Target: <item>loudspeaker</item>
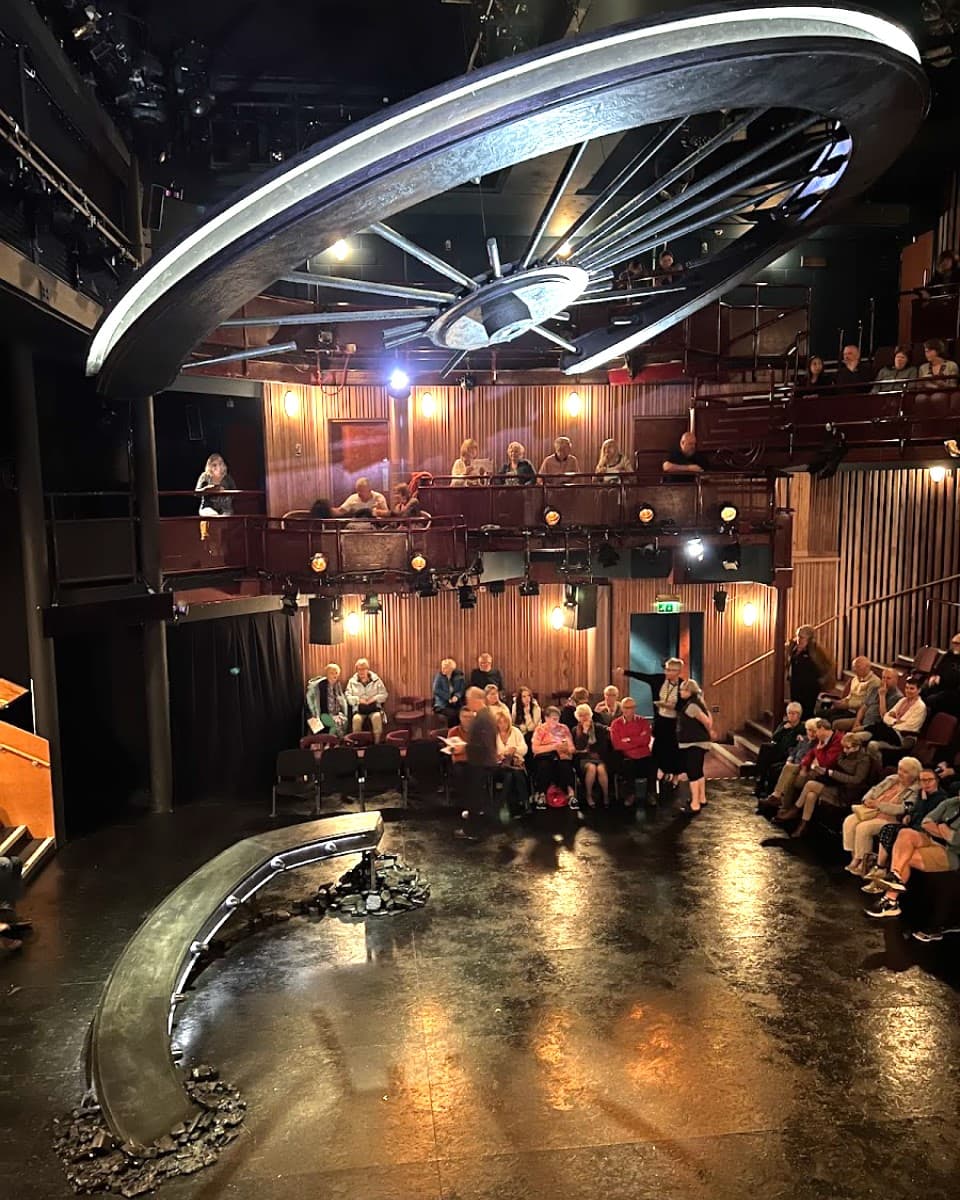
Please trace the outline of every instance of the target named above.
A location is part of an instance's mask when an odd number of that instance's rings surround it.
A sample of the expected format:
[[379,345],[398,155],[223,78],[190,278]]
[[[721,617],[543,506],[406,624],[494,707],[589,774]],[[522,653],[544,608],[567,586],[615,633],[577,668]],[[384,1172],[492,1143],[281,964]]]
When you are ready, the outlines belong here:
[[319,597],[309,600],[309,640],[311,644],[330,645],[338,645],[344,642],[343,621],[333,619],[335,610],[336,602],[333,598]]
[[577,603],[575,611],[576,617],[575,626],[576,630],[585,630],[595,628],[597,623],[597,585],[578,585],[576,589],[576,597]]

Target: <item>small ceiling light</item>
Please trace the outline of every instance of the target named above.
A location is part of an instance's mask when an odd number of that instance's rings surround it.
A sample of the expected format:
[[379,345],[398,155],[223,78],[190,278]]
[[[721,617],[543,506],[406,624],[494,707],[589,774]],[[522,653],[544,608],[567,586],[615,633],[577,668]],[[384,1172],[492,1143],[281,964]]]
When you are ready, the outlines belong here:
[[697,561],[702,561],[704,556],[704,544],[702,538],[696,536],[687,541],[684,548],[686,556],[692,560]]
[[410,566],[413,571],[417,572],[421,572],[427,567],[427,561],[423,554],[419,552],[413,554],[410,560]]
[[390,397],[398,401],[406,400],[410,394],[410,379],[406,371],[399,367],[394,367],[391,372],[388,379],[387,390]]
[[577,391],[572,391],[566,396],[565,409],[568,416],[573,417],[579,416],[582,410],[582,399]]
[[573,245],[568,241],[564,241],[557,251],[557,257],[561,259],[566,259],[570,257],[573,252]]
[[428,598],[438,596],[438,589],[435,578],[432,572],[417,576],[414,585],[415,590],[421,598]]
[[555,606],[550,615],[550,623],[554,630],[559,630],[565,627],[567,620],[565,609],[560,606]]
[[544,509],[543,516],[544,523],[549,527],[552,528],[558,525],[561,519],[561,514],[559,510],[551,506]]
[[643,525],[650,525],[655,520],[656,514],[655,510],[651,504],[644,503],[639,506],[637,515],[639,522]]
[[729,525],[736,521],[738,514],[738,510],[737,506],[731,503],[723,503],[720,507],[720,518],[722,523]]
[[758,609],[756,604],[752,602],[748,602],[741,607],[741,620],[744,625],[750,627],[756,623],[758,615]]
[[287,417],[294,418],[300,413],[300,399],[298,394],[292,390],[287,390],[284,394],[283,402],[284,408]]
[[960,458],[960,445],[956,439],[948,439],[943,442],[944,447],[952,458]]
[[431,418],[435,415],[437,408],[436,402],[431,392],[424,392],[420,399],[420,409],[421,415],[427,418]]
[[360,633],[362,626],[362,622],[360,614],[355,611],[351,611],[344,619],[344,628],[346,633],[351,636],[355,636]]
[[739,571],[741,564],[741,548],[738,542],[734,542],[723,548],[721,555],[721,561],[724,570],[733,571]]
[[520,584],[518,590],[521,597],[537,597],[540,593],[540,587],[539,583],[531,579],[527,576]]
[[364,595],[361,604],[361,612],[370,616],[376,616],[381,614],[382,610],[382,603],[379,595],[373,593]]
[[333,258],[339,262],[343,262],[350,256],[351,248],[348,242],[343,239],[339,239],[330,247],[330,252]]
[[470,610],[476,608],[477,598],[477,590],[472,586],[467,584],[463,584],[458,587],[458,602],[461,610]]
[[936,465],[928,468],[928,474],[932,483],[937,484],[943,483],[946,477],[947,469],[941,465]]
[[606,568],[614,566],[618,564],[621,556],[609,540],[605,540],[601,544],[598,550],[598,559],[601,565]]
[[310,567],[313,572],[317,574],[321,574],[327,570],[328,565],[328,561],[325,555],[321,552],[317,552],[310,558]]

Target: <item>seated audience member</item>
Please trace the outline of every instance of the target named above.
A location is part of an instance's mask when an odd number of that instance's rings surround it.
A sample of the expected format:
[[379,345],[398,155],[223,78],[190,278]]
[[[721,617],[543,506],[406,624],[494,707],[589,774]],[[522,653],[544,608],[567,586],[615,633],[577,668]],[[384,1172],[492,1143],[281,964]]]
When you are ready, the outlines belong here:
[[574,783],[575,779],[573,760],[574,746],[570,731],[560,720],[560,710],[553,705],[545,709],[544,720],[534,731],[531,747],[534,758],[534,785],[537,793],[545,793],[551,783],[567,791],[569,807],[577,808]]
[[864,656],[857,656],[852,663],[852,678],[846,695],[837,698],[829,697],[819,703],[816,715],[829,717],[835,730],[845,731],[852,726],[868,692],[880,687],[880,679],[872,670],[869,660]]
[[678,449],[671,452],[662,465],[663,474],[673,481],[689,479],[710,469],[710,464],[706,455],[697,452],[697,435],[691,431],[685,431],[681,436]]
[[667,287],[675,284],[681,280],[684,272],[684,266],[676,261],[671,251],[665,249],[658,255],[657,268],[653,280],[653,287]]
[[383,494],[372,489],[366,477],[361,477],[356,480],[355,492],[346,498],[341,505],[331,510],[335,517],[350,517],[359,516],[372,517],[378,512],[382,514],[389,511],[386,499]]
[[504,686],[503,678],[499,670],[493,667],[493,658],[487,651],[478,656],[477,667],[472,670],[469,680],[469,686],[485,689],[488,684],[495,683],[503,696]]
[[923,686],[922,695],[929,715],[944,712],[960,717],[960,634],[951,637],[949,650],[939,660]]
[[649,722],[636,712],[636,702],[631,696],[625,696],[621,705],[621,715],[614,719],[610,727],[611,746],[617,757],[616,772],[627,781],[627,793],[624,798],[624,805],[630,808],[636,801],[636,785],[638,778],[644,781],[646,798],[655,804],[656,800],[653,784],[656,772],[655,764],[651,750],[652,732]]
[[309,511],[309,518],[313,520],[327,520],[331,518],[333,514],[332,508],[329,501],[325,498],[317,498],[313,503]]
[[942,340],[934,338],[926,340],[923,344],[925,363],[920,366],[917,378],[945,378],[956,379],[960,373],[960,369],[955,361],[946,358],[946,347]]
[[538,472],[539,476],[544,477],[574,474],[579,473],[578,460],[571,452],[572,446],[570,438],[563,436],[558,436],[554,442],[554,452],[545,457]]
[[882,728],[883,716],[903,697],[898,687],[899,675],[893,668],[885,668],[881,671],[879,685],[868,690],[850,728],[856,732],[863,730],[875,736],[877,730]]
[[630,260],[618,274],[613,287],[620,289],[630,289],[646,277],[646,270],[642,261],[638,257]]
[[690,791],[689,811],[696,814],[707,804],[704,764],[712,733],[712,718],[698,682],[692,679],[685,679],[680,688],[680,701],[677,708],[677,743],[682,756],[683,772],[687,779]]
[[897,384],[917,379],[918,375],[917,368],[910,364],[910,347],[898,346],[895,348],[893,367],[883,367],[877,372],[876,379],[872,392],[881,394],[887,392],[899,390]]
[[434,677],[432,688],[433,712],[447,721],[447,725],[455,725],[458,720],[466,688],[466,681],[463,673],[452,658],[443,658],[440,664],[440,669]]
[[801,765],[803,760],[814,745],[818,718],[808,718],[803,723],[803,734],[800,739],[789,753],[772,790],[766,798],[759,801],[757,808],[757,813],[765,813],[782,808],[786,810],[790,809],[795,791],[805,780],[800,779]]
[[448,728],[445,737],[459,739],[465,745],[455,748],[450,756],[452,763],[461,765],[466,763],[466,743],[468,739],[469,727],[476,714],[465,706],[460,709],[458,724]]
[[525,761],[528,749],[523,733],[513,725],[508,715],[500,714],[497,718],[497,748],[500,780],[503,784],[506,802],[512,814],[518,815],[526,811],[529,805],[529,792],[525,767]]
[[758,799],[765,799],[774,786],[776,779],[786,762],[791,751],[804,736],[804,728],[802,722],[802,706],[795,700],[786,705],[785,720],[774,730],[770,741],[760,745],[757,757],[757,782],[755,788],[755,794]]
[[594,719],[593,711],[588,703],[576,705],[575,714],[576,722],[572,731],[576,767],[583,781],[585,798],[589,807],[596,807],[593,793],[594,785],[599,783],[604,807],[609,807],[609,780],[607,766],[610,747],[610,739],[607,727]]
[[[955,871],[960,867],[960,798],[952,797],[945,799],[925,817],[920,830],[906,829],[897,836],[891,855],[892,869],[882,881],[886,884],[886,890],[877,907],[866,911],[869,916],[877,918],[900,916],[898,894],[906,889],[912,871],[938,872]],[[925,940],[937,940],[940,931],[934,930]]]
[[393,502],[390,508],[390,515],[399,518],[413,518],[421,515],[421,505],[417,496],[411,493],[410,485],[404,483],[397,483],[393,490]]
[[808,358],[806,379],[796,385],[805,393],[814,393],[829,385],[824,373],[824,361],[820,355],[813,355]]
[[537,473],[533,465],[526,457],[525,447],[517,441],[513,441],[508,444],[506,453],[507,458],[496,478],[496,482],[512,486],[532,484],[536,481]]
[[460,456],[454,461],[451,471],[453,486],[476,485],[487,473],[485,467],[479,460],[480,456],[479,446],[476,440],[470,437],[461,443]]
[[[920,793],[914,804],[906,804],[904,812],[898,820],[889,822],[882,827],[877,836],[878,847],[876,868],[865,872],[865,878],[869,881],[860,889],[867,894],[882,894],[886,892],[886,885],[880,882],[888,873],[892,848],[900,832],[905,829],[921,830],[923,821],[947,796],[940,786],[940,781],[935,770],[931,768],[922,768],[919,778]],[[865,868],[867,860],[866,856],[863,864]]]
[[919,779],[922,768],[918,760],[912,757],[903,757],[898,764],[896,773],[883,779],[866,792],[863,797],[843,823],[843,847],[852,857],[846,868],[851,874],[862,875],[867,854],[871,851],[874,839],[885,825],[900,817],[916,803],[919,795]]
[[495,718],[502,715],[509,718],[510,714],[508,707],[502,701],[499,687],[494,683],[490,683],[483,690],[485,705],[492,710]]
[[833,382],[837,385],[852,390],[863,390],[873,381],[871,372],[861,361],[861,352],[858,346],[850,344],[843,347],[842,359]]
[[953,250],[944,250],[938,257],[935,268],[931,275],[930,284],[934,286],[945,287],[960,284],[960,265],[958,265],[957,256]]
[[856,803],[863,794],[872,768],[871,758],[865,747],[864,734],[846,733],[841,738],[841,752],[833,766],[821,771],[815,763],[795,805],[801,819],[791,836],[800,837],[804,835],[818,803],[830,805],[839,808],[846,808]]
[[655,714],[653,730],[654,740],[654,755],[658,772],[670,783],[682,770],[682,757],[677,745],[677,711],[683,679],[684,662],[679,658],[671,657],[664,661],[662,672],[651,673],[639,672],[617,668],[617,672],[645,683],[650,687]]
[[206,517],[217,517],[233,515],[233,496],[217,494],[236,490],[236,484],[229,472],[226,462],[218,452],[209,456],[195,487],[195,492],[202,492],[199,510],[199,515]]
[[626,455],[621,452],[614,439],[608,438],[602,443],[595,471],[595,475],[604,483],[616,483],[622,474],[632,472],[632,465]]
[[528,746],[533,733],[542,720],[541,707],[529,688],[524,686],[520,688],[514,699],[511,717],[512,724],[521,730],[526,739]]
[[590,692],[584,687],[575,687],[569,697],[560,710],[562,723],[572,731],[577,722],[575,712],[577,705],[590,703]]
[[365,722],[369,722],[376,743],[380,743],[386,718],[384,707],[388,699],[388,692],[380,677],[371,671],[367,658],[359,658],[355,665],[355,672],[348,682],[345,691],[347,702],[352,712],[352,731],[356,733],[361,731]]
[[879,726],[875,727],[874,739],[896,747],[912,742],[925,723],[927,715],[926,706],[920,695],[920,687],[916,679],[909,678],[904,682],[904,697],[885,712]]
[[340,737],[346,732],[348,720],[348,709],[346,697],[341,682],[341,668],[336,664],[331,663],[325,667],[323,676],[311,681],[307,691],[307,706],[311,717],[318,726],[311,731],[318,732],[322,730]]
[[594,711],[596,718],[609,727],[621,713],[621,706],[619,698],[619,689],[613,685],[609,685],[603,689],[603,699],[595,706]]
[[[834,766],[842,751],[842,735],[834,732],[829,721],[824,718],[815,718],[813,722],[813,737],[811,746],[800,762],[799,769],[793,781],[795,786],[802,788],[810,777],[816,779],[822,777],[829,768]],[[780,779],[776,788],[768,800],[779,799],[781,806],[774,819],[780,824],[794,819],[800,813],[795,805],[788,805],[780,792]]]

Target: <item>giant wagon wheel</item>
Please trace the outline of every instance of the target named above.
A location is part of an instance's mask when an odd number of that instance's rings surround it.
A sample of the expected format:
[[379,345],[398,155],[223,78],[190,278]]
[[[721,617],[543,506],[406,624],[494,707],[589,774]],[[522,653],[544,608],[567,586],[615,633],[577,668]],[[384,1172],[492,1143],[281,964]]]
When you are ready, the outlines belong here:
[[[369,306],[348,316],[381,324],[387,347],[425,340],[457,354],[526,337],[545,339],[564,348],[563,367],[570,375],[591,370],[661,332],[763,267],[870,184],[907,146],[924,115],[928,92],[915,46],[901,28],[873,14],[831,7],[773,5],[742,10],[721,6],[649,24],[621,26],[557,43],[432,89],[312,149],[226,204],[142,271],[104,317],[92,341],[87,367],[108,394],[145,395],[168,386],[195,346],[253,297],[341,238],[365,230],[397,245],[437,273],[437,288],[419,289],[334,278],[310,280],[334,294],[361,294]],[[404,212],[466,182],[569,147],[570,153],[553,192],[516,261],[502,264],[495,243],[489,244],[489,271],[472,278],[402,234]],[[732,217],[744,226],[741,235],[688,270],[678,286],[630,296],[636,317],[625,329],[600,329],[572,338],[550,322],[578,307],[610,299],[615,265],[664,242]],[[545,237],[549,221],[587,146],[597,139],[641,129],[640,148],[561,237]],[[684,142],[691,120],[708,121],[706,136]],[[331,312],[307,314],[319,324],[345,318]]]

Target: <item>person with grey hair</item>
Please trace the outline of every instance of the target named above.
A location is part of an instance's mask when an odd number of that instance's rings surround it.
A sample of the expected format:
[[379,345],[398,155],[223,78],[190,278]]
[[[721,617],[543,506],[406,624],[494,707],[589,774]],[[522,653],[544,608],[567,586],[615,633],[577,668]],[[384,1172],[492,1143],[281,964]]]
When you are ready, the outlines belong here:
[[364,723],[369,721],[375,743],[379,743],[383,735],[383,729],[386,722],[385,706],[388,699],[388,692],[382,680],[370,668],[369,662],[364,656],[356,660],[355,672],[346,685],[345,694],[352,716],[352,731],[357,734],[362,730]]
[[863,876],[866,858],[872,849],[874,841],[884,826],[899,818],[916,803],[920,792],[919,780],[922,769],[921,763],[914,757],[906,756],[899,761],[896,773],[882,780],[868,791],[843,822],[843,847],[852,857],[845,869],[853,875]]
[[773,732],[770,741],[760,745],[757,757],[757,780],[755,788],[755,796],[759,799],[765,799],[773,788],[778,777],[792,750],[804,735],[804,727],[802,721],[802,705],[796,701],[791,701],[786,707],[784,719]]
[[571,453],[572,445],[570,438],[565,436],[558,436],[554,442],[554,452],[546,456],[542,463],[538,474],[543,477],[572,474],[577,474],[579,470],[577,458]]
[[870,661],[866,656],[858,655],[851,664],[852,676],[846,696],[826,698],[817,706],[816,715],[828,717],[832,722],[835,730],[845,731],[851,728],[855,722],[856,715],[864,704],[869,693],[879,688],[881,680],[873,671]]
[[[800,763],[800,769],[795,782],[802,787],[811,778],[819,781],[823,779],[828,769],[834,766],[842,751],[842,735],[834,732],[830,722],[824,718],[813,718],[813,741],[810,749]],[[778,823],[786,823],[793,820],[800,815],[800,810],[794,805],[788,805],[781,800],[781,806],[774,819]]]
[[677,711],[683,679],[684,662],[679,658],[670,657],[663,663],[663,672],[650,673],[627,670],[618,667],[616,671],[628,678],[634,678],[647,684],[651,690],[655,714],[654,723],[654,754],[657,770],[663,778],[670,781],[683,770],[682,763],[677,743]]
[[513,441],[508,444],[506,452],[506,460],[495,479],[496,483],[515,486],[522,486],[536,482],[537,473],[533,465],[526,457],[525,447],[519,441]]
[[687,779],[690,790],[689,812],[698,813],[707,803],[704,769],[705,756],[710,744],[712,733],[712,719],[697,680],[686,679],[680,687],[680,700],[677,711],[677,744],[683,755],[683,774]]
[[389,506],[383,494],[373,489],[366,477],[361,477],[356,480],[355,491],[344,500],[340,506],[330,509],[334,517],[364,516],[371,517],[379,512],[385,514],[389,512]]
[[790,835],[795,838],[804,837],[818,803],[845,808],[860,800],[872,768],[871,758],[864,747],[869,735],[848,732],[842,735],[840,755],[832,767],[828,767],[818,778],[808,778],[796,803],[802,819]]
[[575,722],[572,732],[575,754],[575,763],[583,781],[584,795],[589,807],[595,807],[594,786],[599,784],[604,808],[609,808],[609,780],[607,762],[610,752],[610,740],[608,728],[601,722],[594,719],[593,711],[588,703],[577,704],[574,712]]

